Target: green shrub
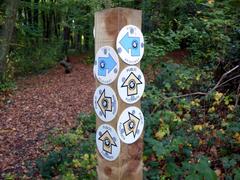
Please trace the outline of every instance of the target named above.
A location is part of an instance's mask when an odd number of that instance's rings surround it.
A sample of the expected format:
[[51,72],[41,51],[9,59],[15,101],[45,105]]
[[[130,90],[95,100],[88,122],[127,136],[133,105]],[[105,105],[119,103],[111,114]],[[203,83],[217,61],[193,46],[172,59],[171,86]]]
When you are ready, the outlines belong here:
[[[187,93],[191,93],[199,89],[206,93],[209,89],[208,86],[212,86],[212,76],[203,73],[196,67],[188,67],[184,65],[172,64],[163,63],[161,67],[161,71],[154,82],[146,87],[142,107],[146,121],[145,122],[145,134],[144,139],[145,143],[144,154],[145,165],[147,170],[145,173],[145,179],[160,179],[160,177],[179,179],[184,178],[190,179],[194,177],[198,179],[216,179],[215,171],[221,170],[221,177],[229,177],[238,172],[239,157],[236,153],[240,147],[240,119],[239,110],[235,109],[234,100],[234,94],[225,94],[215,91],[207,96],[203,94],[197,95],[184,95]],[[220,161],[215,158],[224,160]],[[200,78],[197,74],[201,74]]]
[[39,159],[35,162],[37,167],[36,171],[40,173],[41,177],[45,179],[51,179],[55,177],[62,179],[96,179],[96,165],[95,142],[95,115],[86,115],[82,114],[78,119],[79,125],[67,133],[57,135],[50,138],[50,143],[53,149],[53,150],[49,152],[47,156]]
[[49,42],[40,42],[35,44],[35,45],[31,44],[27,44],[23,47],[18,48],[16,51],[12,52],[11,57],[11,58],[14,62],[13,65],[15,68],[15,74],[26,75],[30,73],[39,73],[56,65],[56,64],[60,59],[63,56],[62,51],[62,42],[54,39]]
[[15,82],[9,81],[7,82],[1,83],[0,86],[0,92],[8,91],[14,89],[16,86]]

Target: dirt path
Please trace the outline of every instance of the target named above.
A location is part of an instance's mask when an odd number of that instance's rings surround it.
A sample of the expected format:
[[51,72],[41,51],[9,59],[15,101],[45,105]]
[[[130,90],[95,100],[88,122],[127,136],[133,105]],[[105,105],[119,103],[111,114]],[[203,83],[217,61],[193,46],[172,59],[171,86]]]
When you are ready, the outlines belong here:
[[32,160],[39,156],[42,153],[41,148],[46,137],[52,129],[57,128],[61,129],[65,131],[74,125],[77,116],[80,112],[84,112],[88,113],[92,111],[92,99],[94,87],[94,81],[92,73],[92,66],[79,63],[79,59],[76,57],[71,59],[74,63],[73,73],[65,74],[63,68],[59,66],[51,70],[46,74],[29,77],[23,80],[18,81],[19,88],[14,92],[12,97],[0,108],[0,173],[11,171],[18,172],[22,172],[23,163],[28,160]]

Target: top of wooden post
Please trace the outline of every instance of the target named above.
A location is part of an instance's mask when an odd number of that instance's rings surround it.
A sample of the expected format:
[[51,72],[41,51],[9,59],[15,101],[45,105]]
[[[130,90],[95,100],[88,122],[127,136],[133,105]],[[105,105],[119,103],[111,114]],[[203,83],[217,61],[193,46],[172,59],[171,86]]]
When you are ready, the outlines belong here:
[[105,37],[104,41],[110,41],[114,40],[113,44],[112,44],[101,42],[105,44],[101,44],[103,45],[114,45],[115,48],[115,42],[118,34],[121,29],[125,26],[129,24],[135,25],[136,26],[140,29],[141,29],[141,25],[142,21],[141,22],[142,11],[128,8],[116,7],[118,8],[112,8],[101,11],[95,13],[95,25],[99,26],[95,27],[95,31],[101,31],[100,35],[96,33],[95,41],[99,43],[100,38]]

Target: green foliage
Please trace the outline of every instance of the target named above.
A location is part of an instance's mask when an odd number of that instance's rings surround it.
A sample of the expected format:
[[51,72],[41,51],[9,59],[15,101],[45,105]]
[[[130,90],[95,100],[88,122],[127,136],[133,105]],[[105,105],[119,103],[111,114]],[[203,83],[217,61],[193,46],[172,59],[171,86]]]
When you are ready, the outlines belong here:
[[[144,139],[145,143],[144,155],[146,170],[145,175],[146,179],[160,179],[160,177],[173,178],[179,179],[183,178],[190,179],[194,178],[199,179],[209,178],[210,179],[217,179],[216,175],[214,171],[218,168],[219,164],[216,164],[215,158],[212,154],[211,149],[217,147],[216,157],[223,160],[220,163],[223,168],[223,177],[227,177],[233,175],[237,168],[240,161],[238,156],[235,152],[239,150],[240,146],[240,138],[239,113],[237,109],[234,109],[234,96],[230,94],[226,94],[216,91],[206,96],[188,95],[183,97],[183,94],[190,93],[198,90],[207,91],[213,84],[213,78],[211,74],[205,73],[197,67],[186,67],[185,65],[162,63],[160,72],[156,79],[152,84],[147,86],[145,92],[142,106],[146,120],[145,123],[145,135]],[[204,157],[199,156],[204,153]]]
[[1,83],[0,86],[0,92],[8,91],[13,89],[17,86],[16,85],[14,82],[8,81],[10,82]]
[[[240,138],[239,111],[234,103],[236,96],[232,88],[225,87],[223,92],[215,91],[207,95],[203,95],[216,85],[215,77],[218,80],[222,74],[239,63],[239,34],[237,29],[239,29],[238,16],[234,7],[229,6],[227,1],[208,3],[201,1],[190,7],[194,7],[192,13],[186,5],[188,1],[166,1],[165,4],[171,4],[172,8],[166,6],[157,15],[153,5],[153,13],[147,18],[159,19],[161,16],[161,24],[154,24],[155,28],[151,33],[147,34],[146,51],[142,66],[145,68],[151,65],[153,71],[158,75],[154,77],[153,83],[147,86],[145,91],[144,98],[142,105],[146,121],[145,126],[145,147],[144,151],[145,169],[145,179],[212,179],[223,178],[230,179],[238,177],[240,159],[239,161],[238,153],[240,148]],[[171,61],[166,62],[166,55],[177,49],[186,49],[189,53],[187,58],[175,63],[175,58]],[[171,8],[174,12],[170,16]],[[198,93],[191,95],[196,92],[203,92],[198,95]],[[217,71],[222,68],[226,71]],[[236,83],[239,84],[239,78]],[[181,11],[184,6],[185,10]]]
[[[219,2],[209,1],[214,3],[208,3],[204,1],[198,2],[181,0],[179,1],[170,1],[162,2],[162,9],[157,16],[155,14],[149,17],[156,18],[163,17],[161,23],[146,37],[147,41],[146,48],[148,50],[142,63],[150,64],[150,61],[160,62],[165,54],[176,49],[185,48],[190,52],[190,55],[187,62],[192,65],[196,65],[202,68],[217,68],[218,62],[226,62],[227,66],[222,68],[229,69],[229,66],[236,64],[239,60],[239,13],[237,13],[237,7],[231,6],[228,1],[223,1]],[[154,2],[149,4],[154,5]],[[192,10],[191,7],[195,7]]]
[[[98,10],[103,9],[102,4],[104,3],[94,0],[61,0],[59,1],[20,1],[17,13],[17,20],[15,24],[15,29],[12,38],[12,44],[10,44],[10,48],[8,56],[8,65],[4,73],[7,77],[11,76],[10,80],[14,80],[14,75],[26,75],[30,73],[39,73],[54,66],[63,56],[67,55],[68,49],[75,49],[78,53],[88,51],[93,49],[93,44],[94,40],[92,31],[94,23],[94,13]],[[1,3],[0,12],[0,30],[5,20],[5,11],[3,3]]]
[[166,32],[161,31],[163,30],[158,29],[157,30],[152,32],[152,33],[147,35],[145,38],[146,45],[145,48],[145,56],[144,60],[142,64],[142,67],[145,68],[150,64],[154,64],[158,63],[159,60],[168,53],[180,48],[178,40],[176,38],[176,33],[172,31]]
[[50,144],[53,149],[48,155],[49,156],[41,158],[36,161],[37,169],[35,170],[40,172],[42,178],[46,179],[50,179],[56,177],[63,179],[96,179],[96,162],[95,147],[95,133],[94,135],[95,127],[95,115],[87,115],[81,114],[78,119],[78,126],[67,133],[54,136],[50,138]]
[[202,157],[198,159],[199,160],[195,163],[182,162],[182,167],[179,168],[174,162],[169,162],[169,163],[166,168],[170,176],[175,178],[177,179],[181,177],[181,175],[185,175],[185,179],[203,179],[216,180],[217,178],[217,177],[214,171],[211,169],[207,158]]
[[[240,135],[239,114],[237,110],[234,110],[233,100],[233,96],[219,92],[215,92],[207,96],[186,96],[181,97],[182,93],[201,86],[200,83],[196,85],[193,80],[189,85],[190,80],[182,80],[186,83],[178,87],[177,82],[182,79],[182,74],[187,70],[184,68],[175,68],[174,79],[170,78],[168,68],[175,67],[166,65],[161,67],[161,72],[154,84],[147,86],[142,104],[145,117],[145,135],[144,139],[145,143],[144,155],[145,165],[147,170],[145,174],[146,179],[160,179],[160,177],[173,178],[179,179],[184,178],[191,179],[194,177],[198,179],[210,178],[215,180],[217,177],[214,171],[220,166],[224,168],[221,176],[225,177],[233,175],[237,168],[240,161],[238,155],[234,153],[240,149]],[[217,148],[214,156],[211,149]],[[216,158],[223,160],[220,162],[216,163]],[[192,77],[194,77],[194,71],[189,70],[192,72]],[[204,157],[200,156],[204,153]]]
[[3,176],[4,180],[12,180],[16,179],[15,175],[10,173],[8,173]]
[[62,43],[53,39],[51,42],[42,42],[36,43],[33,47],[33,44],[29,44],[23,47],[19,47],[15,52],[12,52],[11,57],[13,64],[12,66],[15,68],[15,74],[19,74],[24,75],[31,73],[39,73],[56,65],[57,62],[63,57],[62,50]]
[[[172,93],[172,90],[180,92],[182,91],[186,92],[190,91],[203,90],[201,89],[206,90],[206,88],[212,84],[211,80],[213,76],[212,72],[210,72],[206,73],[206,71],[201,69],[194,68],[179,64],[171,63],[162,63],[161,66],[161,71],[157,77],[156,78],[155,85],[159,88],[163,89],[164,93],[164,94],[171,93]],[[203,86],[202,81],[206,82]]]

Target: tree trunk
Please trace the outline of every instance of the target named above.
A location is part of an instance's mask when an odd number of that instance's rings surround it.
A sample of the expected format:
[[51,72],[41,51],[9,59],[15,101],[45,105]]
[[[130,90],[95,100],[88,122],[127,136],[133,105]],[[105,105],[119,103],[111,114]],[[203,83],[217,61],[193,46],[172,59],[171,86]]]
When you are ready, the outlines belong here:
[[37,29],[38,29],[38,17],[39,13],[38,10],[38,6],[39,0],[34,0],[34,6],[33,15],[34,13],[33,20],[34,28]]
[[48,40],[50,36],[51,32],[50,26],[51,28],[50,24],[51,26],[51,21],[50,16],[48,11],[47,13],[47,14],[46,18],[47,16],[46,21],[46,31],[45,38]]
[[55,35],[58,39],[59,36],[58,31],[58,20],[56,11],[54,8],[54,13],[53,17],[54,29]]
[[18,0],[6,0],[6,17],[5,23],[4,25],[2,30],[1,28],[0,37],[1,41],[2,41],[0,45],[0,82],[3,82],[5,79],[6,65],[7,57],[9,50],[12,36],[15,24],[16,19],[16,15],[17,11]]
[[65,55],[67,55],[67,51],[69,47],[70,34],[70,30],[69,27],[65,26],[64,28],[63,35],[64,43],[63,47],[64,45],[63,50],[64,51]]
[[76,40],[76,48],[80,53],[81,47],[81,34],[79,30],[76,34],[76,38],[75,36]]
[[[42,24],[43,28],[42,26],[43,30],[43,35],[42,33],[44,39],[46,36],[46,13],[44,9],[42,7],[41,12],[42,20]],[[45,5],[45,1],[44,0],[41,2],[43,7]]]
[[33,24],[32,21],[33,23],[32,16],[31,1],[32,0],[27,0],[26,15],[27,13],[27,23],[29,27],[30,25],[31,29]]

